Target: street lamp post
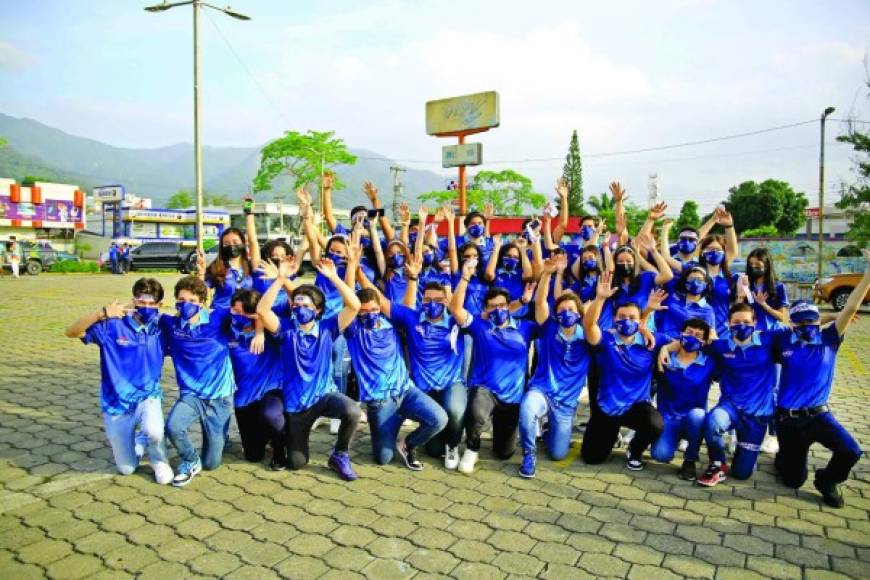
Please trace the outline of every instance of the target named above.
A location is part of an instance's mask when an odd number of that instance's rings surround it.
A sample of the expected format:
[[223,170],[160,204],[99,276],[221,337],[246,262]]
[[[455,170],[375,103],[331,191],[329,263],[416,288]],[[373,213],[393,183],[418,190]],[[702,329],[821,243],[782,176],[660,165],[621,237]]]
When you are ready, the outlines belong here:
[[200,101],[199,78],[200,61],[199,50],[199,8],[203,6],[222,12],[238,20],[250,20],[250,17],[232,10],[229,6],[222,8],[200,0],[191,0],[169,3],[164,0],[163,3],[145,7],[145,10],[153,13],[162,12],[178,6],[191,5],[193,9],[193,57],[194,61],[193,72],[194,106],[194,153],[196,204],[196,233],[197,249],[203,251],[203,195],[200,122]]
[[819,184],[818,203],[819,203],[818,222],[817,281],[822,278],[823,263],[824,223],[824,163],[825,141],[825,126],[826,118],[835,111],[835,107],[827,107],[823,112],[820,118],[820,153],[819,176]]

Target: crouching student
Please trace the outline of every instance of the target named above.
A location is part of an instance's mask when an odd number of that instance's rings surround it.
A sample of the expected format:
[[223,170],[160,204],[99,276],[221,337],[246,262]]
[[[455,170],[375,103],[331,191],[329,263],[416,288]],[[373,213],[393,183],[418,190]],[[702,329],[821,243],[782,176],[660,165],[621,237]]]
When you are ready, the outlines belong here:
[[164,292],[162,285],[154,278],[141,278],[132,286],[133,301],[130,307],[120,306],[116,301],[95,312],[84,315],[66,329],[66,337],[81,339],[84,344],[95,344],[100,347],[101,389],[100,399],[106,435],[111,446],[117,469],[123,475],[132,474],[138,466],[146,446],[157,484],[169,484],[173,478],[173,472],[168,462],[164,436],[164,420],[161,406],[162,394],[160,382],[165,350],[158,321]]
[[[353,368],[358,378],[361,402],[365,402],[371,437],[374,460],[383,466],[391,461],[395,451],[409,470],[420,471],[424,467],[417,457],[417,450],[443,429],[447,422],[447,415],[436,402],[414,385],[407,370],[396,329],[382,314],[380,293],[374,288],[363,288],[356,293],[360,303],[359,313],[344,331],[351,357]],[[398,439],[400,427],[406,418],[416,422],[420,425],[403,439]]]
[[[204,307],[208,294],[208,288],[202,280],[195,276],[187,276],[177,281],[174,291],[177,312],[176,316],[163,316],[160,320],[162,336],[172,358],[179,388],[179,398],[170,412],[166,426],[169,438],[182,459],[172,483],[176,486],[186,486],[202,469],[213,470],[220,466],[233,407],[234,377],[228,349],[228,339],[224,327],[230,311],[218,309],[211,311]],[[188,433],[190,426],[197,421],[201,424],[203,442],[201,455],[195,448]]]
[[[265,330],[276,335],[280,341],[281,357],[283,364],[283,396],[285,413],[288,466],[296,471],[309,463],[309,438],[315,421],[320,417],[328,417],[339,421],[336,441],[328,460],[328,467],[348,482],[357,478],[349,456],[350,443],[360,421],[360,410],[358,405],[346,395],[337,391],[333,370],[333,346],[340,333],[354,319],[359,308],[359,302],[350,287],[339,276],[335,265],[331,260],[323,259],[316,265],[319,275],[330,282],[339,292],[344,302],[344,308],[336,314],[325,315],[326,299],[321,289],[311,283],[294,287],[288,299],[289,315],[279,317],[273,310],[274,301],[286,284],[290,266],[283,261],[275,273],[274,281],[258,305],[257,311],[263,322]],[[348,261],[349,283],[353,284],[352,278],[359,255]]]
[[544,264],[543,275],[537,287],[535,298],[535,319],[540,328],[540,337],[537,343],[538,364],[520,404],[519,428],[523,457],[519,475],[526,478],[534,478],[536,469],[536,436],[538,424],[546,417],[548,426],[545,437],[545,442],[548,454],[552,460],[561,460],[568,454],[575,413],[587,374],[591,358],[581,322],[583,309],[579,296],[569,291],[563,293],[556,299],[552,318],[548,301],[550,280],[558,266],[558,258],[550,258]]
[[678,342],[663,348],[672,350],[669,360],[662,366],[658,381],[657,406],[664,420],[664,431],[653,444],[650,453],[654,460],[665,463],[671,462],[681,439],[685,439],[688,443],[683,456],[683,463],[677,475],[682,479],[693,482],[697,477],[697,463],[704,432],[708,396],[714,374],[715,365],[713,359],[701,350],[710,340],[711,328],[708,323],[698,318],[691,318],[683,322]]
[[264,341],[263,350],[260,354],[253,354],[250,347],[256,333],[257,309],[261,296],[258,291],[251,289],[236,290],[231,299],[231,317],[225,325],[229,350],[236,386],[234,397],[235,414],[245,458],[252,462],[262,461],[265,456],[267,443],[273,448],[270,466],[273,470],[280,470],[285,464],[283,432],[284,428],[283,405],[281,391],[281,362],[278,344],[273,335],[267,334]]
[[509,311],[510,295],[504,288],[491,288],[485,293],[481,315],[475,316],[468,312],[464,306],[466,290],[475,270],[474,262],[466,262],[463,266],[460,280],[450,304],[451,313],[461,327],[467,330],[473,339],[472,365],[469,375],[468,407],[465,415],[466,447],[458,467],[459,472],[471,474],[478,459],[482,431],[491,420],[493,453],[497,459],[509,459],[515,451],[519,416],[519,404],[525,389],[529,350],[535,327],[532,321],[512,318]]
[[659,412],[650,402],[650,390],[656,355],[653,347],[668,342],[664,335],[656,334],[650,339],[641,328],[643,323],[639,306],[632,302],[617,303],[614,307],[614,328],[603,332],[598,324],[600,314],[605,303],[618,289],[612,288],[612,272],[606,272],[600,276],[596,291],[596,297],[588,307],[583,322],[587,342],[595,348],[596,363],[601,370],[596,407],[592,405],[592,412],[581,446],[581,456],[587,464],[600,464],[608,458],[618,437],[620,427],[625,426],[637,432],[629,444],[626,456],[626,468],[637,471],[645,467],[642,456],[647,447],[662,434],[663,421]]
[[799,488],[808,477],[807,455],[812,443],[819,443],[831,451],[832,455],[826,466],[815,471],[814,485],[821,494],[825,504],[838,509],[845,504],[837,485],[844,482],[862,454],[859,444],[834,417],[827,404],[833,381],[836,356],[846,330],[870,287],[870,251],[864,250],[868,265],[863,277],[832,325],[820,329],[818,308],[806,301],[797,301],[789,308],[794,333],[782,337],[780,346],[782,369],[775,417],[780,446],[775,463],[778,472],[786,486]]

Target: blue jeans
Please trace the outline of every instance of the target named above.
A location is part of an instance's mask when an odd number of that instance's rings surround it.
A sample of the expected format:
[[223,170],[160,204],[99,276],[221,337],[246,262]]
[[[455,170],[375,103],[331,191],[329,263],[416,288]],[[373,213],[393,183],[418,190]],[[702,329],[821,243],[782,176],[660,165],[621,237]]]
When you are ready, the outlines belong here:
[[336,338],[333,344],[332,354],[333,370],[333,379],[339,392],[343,394],[347,394],[347,381],[350,364],[350,359],[346,339],[343,334],[339,334]]
[[729,402],[720,402],[707,416],[705,432],[710,460],[724,462],[726,457],[724,434],[732,429],[736,429],[737,447],[731,466],[731,476],[737,479],[748,479],[752,474],[755,468],[760,446],[764,438],[769,421],[769,416],[750,416],[740,411]]
[[467,384],[469,376],[472,361],[473,347],[473,337],[469,334],[465,334],[463,337],[463,352],[464,356],[463,363],[462,376]]
[[367,416],[370,429],[374,459],[380,465],[388,464],[392,459],[399,431],[404,420],[409,419],[418,423],[418,427],[405,438],[406,446],[413,448],[423,445],[444,428],[448,421],[446,412],[431,398],[415,386],[411,385],[407,391],[400,396],[367,402]]
[[706,416],[706,410],[696,407],[683,416],[676,418],[664,418],[664,430],[657,440],[653,443],[650,452],[653,459],[660,462],[668,463],[673,459],[680,439],[687,439],[688,445],[684,453],[684,461],[698,461]]
[[818,443],[832,451],[831,458],[825,468],[819,471],[817,478],[827,484],[838,484],[846,480],[851,470],[863,454],[860,445],[834,417],[829,411],[812,417],[794,418],[778,415],[776,419],[779,443],[780,447],[775,460],[775,465],[786,486],[798,489],[806,480],[808,475],[807,459],[809,448],[813,443]]
[[194,463],[201,458],[190,439],[188,431],[191,425],[198,420],[201,426],[203,443],[201,461],[204,469],[211,470],[220,466],[226,438],[226,433],[233,409],[233,397],[229,396],[210,400],[203,399],[187,393],[178,399],[170,412],[166,426],[168,436],[183,462]]
[[569,449],[576,406],[565,406],[554,403],[546,394],[536,389],[530,389],[524,396],[520,404],[519,417],[519,429],[521,445],[523,450],[536,449],[536,442],[537,426],[545,415],[548,419],[548,428],[545,438],[545,442],[548,453],[552,460],[560,460],[567,456]]
[[447,423],[443,430],[429,440],[426,444],[427,454],[433,457],[438,457],[443,454],[445,445],[454,448],[458,446],[461,440],[463,430],[465,413],[467,405],[467,389],[462,382],[458,381],[439,391],[432,390],[427,393],[447,414]]
[[111,446],[117,469],[121,474],[126,475],[132,474],[139,464],[140,458],[136,452],[135,445],[136,427],[138,423],[141,430],[148,440],[149,461],[152,467],[159,463],[168,463],[164,434],[164,422],[160,398],[153,397],[142,400],[133,412],[120,415],[103,414],[106,436]]

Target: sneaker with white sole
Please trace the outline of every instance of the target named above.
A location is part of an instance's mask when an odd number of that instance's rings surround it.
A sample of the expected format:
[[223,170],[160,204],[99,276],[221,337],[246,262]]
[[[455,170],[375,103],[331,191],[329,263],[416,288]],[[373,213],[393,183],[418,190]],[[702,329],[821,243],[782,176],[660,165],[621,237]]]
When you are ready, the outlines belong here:
[[163,462],[153,464],[154,477],[157,484],[166,485],[173,482],[174,474],[170,464]]
[[172,485],[178,487],[187,486],[197,474],[201,472],[202,468],[201,462],[198,458],[194,463],[184,462],[178,467],[178,470],[172,481]]
[[458,465],[458,471],[465,474],[472,474],[476,463],[478,459],[478,452],[466,448]]
[[687,450],[688,446],[688,441],[684,439],[681,439],[679,443],[678,448],[680,452],[684,452]]
[[341,420],[336,418],[332,418],[330,421],[330,434],[336,435],[339,431],[341,424]]
[[523,456],[521,465],[518,472],[521,477],[528,479],[534,478],[536,471],[536,449],[527,449],[523,451]]
[[448,445],[445,445],[444,463],[445,469],[452,470],[456,470],[459,464],[460,460],[459,454],[459,450],[458,446],[452,448]]
[[768,435],[765,439],[760,446],[760,452],[769,455],[776,455],[779,451],[779,445],[777,437],[774,435]]
[[405,464],[407,468],[413,471],[423,471],[423,465],[416,457],[415,449],[407,445],[403,438],[396,443],[396,451]]
[[629,450],[626,454],[626,468],[633,471],[642,471],[645,467],[645,463],[638,457],[634,457]]

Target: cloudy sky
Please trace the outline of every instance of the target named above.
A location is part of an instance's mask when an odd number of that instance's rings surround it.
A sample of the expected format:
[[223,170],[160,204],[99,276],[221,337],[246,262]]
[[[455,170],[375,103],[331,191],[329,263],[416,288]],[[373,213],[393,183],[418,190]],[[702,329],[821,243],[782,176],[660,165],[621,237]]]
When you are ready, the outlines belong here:
[[[257,146],[289,129],[335,130],[348,144],[401,160],[404,165],[440,171],[441,140],[424,135],[424,102],[430,99],[496,89],[501,99],[501,127],[480,136],[489,170],[510,167],[532,176],[538,189],[549,193],[562,164],[572,129],[580,131],[586,193],[605,191],[608,180],[622,180],[637,201],[645,203],[648,174],[658,172],[665,197],[676,210],[683,199],[697,199],[705,209],[718,202],[730,186],[748,179],[783,178],[816,199],[818,167],[818,123],[737,139],[639,154],[604,156],[600,154],[709,139],[816,119],[827,105],[838,108],[834,117],[870,120],[865,61],[870,42],[870,2],[664,0],[631,2],[481,1],[345,1],[235,0],[233,8],[253,18],[243,23],[211,10],[202,20],[204,139],[210,145]],[[157,14],[145,13],[139,0],[4,0],[0,5],[0,85],[0,112],[35,119],[72,133],[122,146],[153,147],[191,140],[191,8],[185,7]],[[832,141],[843,125],[829,122],[828,189],[850,176],[850,149]]]

